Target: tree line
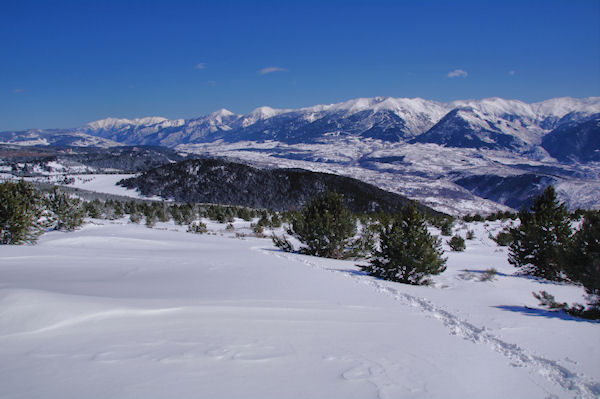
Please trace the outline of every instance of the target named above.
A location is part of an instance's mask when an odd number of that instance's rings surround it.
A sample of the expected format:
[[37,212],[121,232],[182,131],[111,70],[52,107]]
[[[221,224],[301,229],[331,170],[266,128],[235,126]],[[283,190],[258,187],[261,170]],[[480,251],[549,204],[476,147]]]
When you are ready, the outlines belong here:
[[[419,285],[431,283],[430,276],[442,273],[447,268],[440,239],[429,232],[428,225],[436,225],[443,235],[451,235],[454,218],[449,216],[427,215],[411,203],[392,215],[380,212],[367,215],[353,213],[345,206],[343,195],[329,191],[312,198],[298,211],[278,212],[235,206],[203,204],[101,200],[85,201],[72,197],[56,188],[43,193],[24,181],[0,183],[0,244],[34,243],[41,233],[48,230],[73,230],[82,224],[84,217],[116,219],[128,215],[131,222],[154,226],[157,221],[166,222],[171,220],[180,225],[188,225],[188,232],[203,233],[208,229],[199,219],[206,218],[222,223],[231,223],[236,217],[248,221],[259,220],[251,225],[255,233],[262,235],[264,227],[276,228],[286,223],[285,233],[299,241],[301,245],[297,250],[285,234],[271,236],[275,245],[285,251],[338,259],[351,258],[365,258],[369,262],[361,268],[366,274],[396,282]],[[509,245],[508,261],[526,275],[553,281],[562,281],[584,285],[588,297],[587,305],[559,303],[547,292],[534,293],[544,306],[565,311],[578,317],[600,318],[600,211],[588,211],[569,214],[565,206],[557,200],[555,190],[550,186],[535,199],[530,209],[522,208],[516,217],[519,221],[518,225],[502,232],[504,243]],[[461,251],[465,249],[465,240],[456,234],[448,242],[452,250]]]

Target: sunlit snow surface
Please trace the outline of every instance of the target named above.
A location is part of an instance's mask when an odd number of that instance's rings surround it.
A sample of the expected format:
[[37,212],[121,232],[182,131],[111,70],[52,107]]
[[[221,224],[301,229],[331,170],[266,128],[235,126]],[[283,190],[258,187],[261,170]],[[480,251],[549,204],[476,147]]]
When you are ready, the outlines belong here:
[[[209,222],[210,235],[193,235],[172,224],[159,224],[152,229],[122,221],[95,221],[72,233],[53,232],[43,235],[36,246],[0,246],[0,398],[379,398],[591,398],[599,395],[600,348],[598,344],[600,325],[539,309],[531,291],[547,290],[563,301],[583,301],[581,287],[551,284],[513,275],[515,270],[506,262],[506,252],[486,237],[502,228],[497,224],[471,224],[476,234],[464,253],[448,253],[448,270],[435,278],[435,287],[417,287],[381,281],[362,274],[354,261],[340,261],[283,253],[273,247],[269,239],[235,237],[236,233],[250,234],[249,222],[235,221],[235,231],[225,231],[225,225]],[[500,273],[493,282],[478,281],[482,271],[494,266]],[[464,236],[467,226],[458,229]]]
[[[117,185],[120,180],[136,176],[135,174],[79,174],[67,175],[51,173],[45,175],[41,175],[34,177],[26,177],[24,180],[33,182],[46,183],[80,189],[100,193],[140,199],[146,199],[161,200],[161,198],[155,196],[151,197],[144,196],[136,190],[130,189]],[[16,181],[22,179],[8,173],[0,173],[0,182],[5,180]],[[65,177],[71,178],[72,182],[64,184]]]

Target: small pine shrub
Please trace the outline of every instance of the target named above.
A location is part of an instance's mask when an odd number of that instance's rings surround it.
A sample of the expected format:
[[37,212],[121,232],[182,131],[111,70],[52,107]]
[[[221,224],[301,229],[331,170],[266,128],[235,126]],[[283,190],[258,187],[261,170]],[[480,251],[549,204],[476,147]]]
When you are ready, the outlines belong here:
[[265,212],[263,213],[262,213],[260,218],[258,222],[257,221],[257,225],[264,227],[266,227],[270,226],[271,222],[270,222],[268,214]]
[[281,218],[280,218],[278,213],[273,213],[272,217],[271,215],[271,219],[270,226],[273,228],[278,228],[280,227],[282,223]]
[[162,202],[160,203],[156,202],[151,205],[154,209],[154,214],[159,221],[164,223],[169,221],[171,220],[171,216],[166,205]]
[[380,250],[374,251],[370,264],[362,267],[364,271],[373,276],[392,281],[416,285],[425,285],[430,283],[428,276],[442,273],[445,269],[446,259],[442,257],[443,253],[440,240],[429,234],[423,215],[418,212],[414,206],[409,206],[393,219],[389,225],[383,227],[380,233]]
[[496,242],[498,246],[503,246],[503,247],[511,245],[513,241],[513,237],[510,231],[502,230],[494,237],[492,237],[493,241],[495,241]]
[[343,203],[343,195],[327,191],[322,196],[311,198],[301,211],[293,215],[289,232],[306,246],[299,249],[303,253],[316,256],[340,259],[351,256],[351,251],[347,250],[356,231],[356,218]]
[[90,202],[85,202],[83,206],[86,213],[88,217],[93,218],[101,218],[103,213],[104,207],[104,205],[97,199],[94,200]]
[[66,230],[70,231],[80,226],[83,222],[85,211],[81,205],[81,201],[77,198],[71,198],[68,194],[61,191],[55,187],[48,195],[45,199],[45,205],[54,215],[56,230]]
[[600,306],[596,303],[592,303],[587,308],[580,304],[575,304],[571,306],[564,302],[560,303],[556,301],[554,296],[545,291],[541,291],[538,293],[532,292],[532,295],[540,302],[540,306],[553,310],[561,310],[573,316],[587,319],[596,320],[600,319]]
[[465,240],[460,236],[456,235],[454,235],[448,242],[449,245],[452,250],[457,252],[461,252],[465,250],[466,248]]
[[198,234],[202,234],[207,233],[208,229],[206,224],[202,222],[194,222],[190,224],[189,223],[187,230],[185,231],[192,233]]
[[271,237],[273,242],[275,246],[281,249],[285,252],[295,252],[293,245],[289,242],[285,236],[279,237],[277,235],[273,234]]
[[448,236],[452,235],[452,230],[453,224],[452,220],[449,219],[445,219],[443,223],[442,223],[440,227],[442,236]]
[[146,227],[151,228],[155,226],[157,219],[156,215],[154,212],[152,207],[149,206],[144,209],[145,223]]
[[7,182],[0,184],[0,244],[11,244],[34,243],[40,234],[42,234],[46,226],[43,219],[45,216],[44,206],[41,194],[30,184],[23,181],[17,183]]
[[138,213],[131,213],[129,219],[131,223],[139,224],[140,223],[142,218],[140,214]]
[[243,207],[239,208],[237,208],[237,217],[244,220],[244,221],[248,221],[252,220],[253,216],[253,212],[247,208]]
[[475,235],[473,230],[468,230],[466,234],[466,239],[469,240],[473,240],[475,237]]
[[251,227],[255,235],[259,237],[264,237],[264,230],[263,225],[262,225],[259,223],[252,223],[250,227]]

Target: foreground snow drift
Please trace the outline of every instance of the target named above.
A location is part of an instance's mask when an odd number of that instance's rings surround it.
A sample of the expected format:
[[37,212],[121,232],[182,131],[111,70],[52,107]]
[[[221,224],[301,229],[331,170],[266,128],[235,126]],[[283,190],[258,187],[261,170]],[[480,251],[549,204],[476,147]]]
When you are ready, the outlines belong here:
[[[89,224],[76,233],[46,233],[36,246],[0,246],[0,397],[7,398],[143,398],[447,398],[452,397],[501,398],[594,397],[600,394],[599,324],[537,309],[530,291],[546,289],[562,300],[582,300],[580,287],[544,284],[527,278],[511,276],[505,253],[492,245],[482,224],[476,226],[477,241],[467,241],[466,253],[449,253],[448,270],[436,279],[436,287],[415,287],[380,281],[360,273],[354,263],[281,253],[268,240],[255,238],[236,239],[231,235],[195,235],[179,232],[170,223],[154,229],[129,223]],[[479,282],[480,272],[494,266],[500,273],[494,282]]]

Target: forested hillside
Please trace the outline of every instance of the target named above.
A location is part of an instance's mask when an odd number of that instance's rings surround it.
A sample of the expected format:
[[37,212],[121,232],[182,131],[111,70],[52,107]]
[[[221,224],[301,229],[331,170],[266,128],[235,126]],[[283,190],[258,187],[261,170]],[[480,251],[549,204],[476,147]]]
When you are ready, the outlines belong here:
[[[346,205],[352,210],[358,212],[366,212],[383,211],[393,213],[399,210],[410,201],[407,197],[385,191],[371,185],[352,178],[297,169],[283,169],[261,170],[243,164],[214,159],[198,159],[162,166],[144,173],[138,177],[122,180],[119,184],[125,187],[138,189],[145,196],[157,196],[181,202],[205,202],[281,210],[297,210],[311,197],[328,190],[335,191],[344,195]],[[434,213],[431,209],[420,205],[421,209]]]

